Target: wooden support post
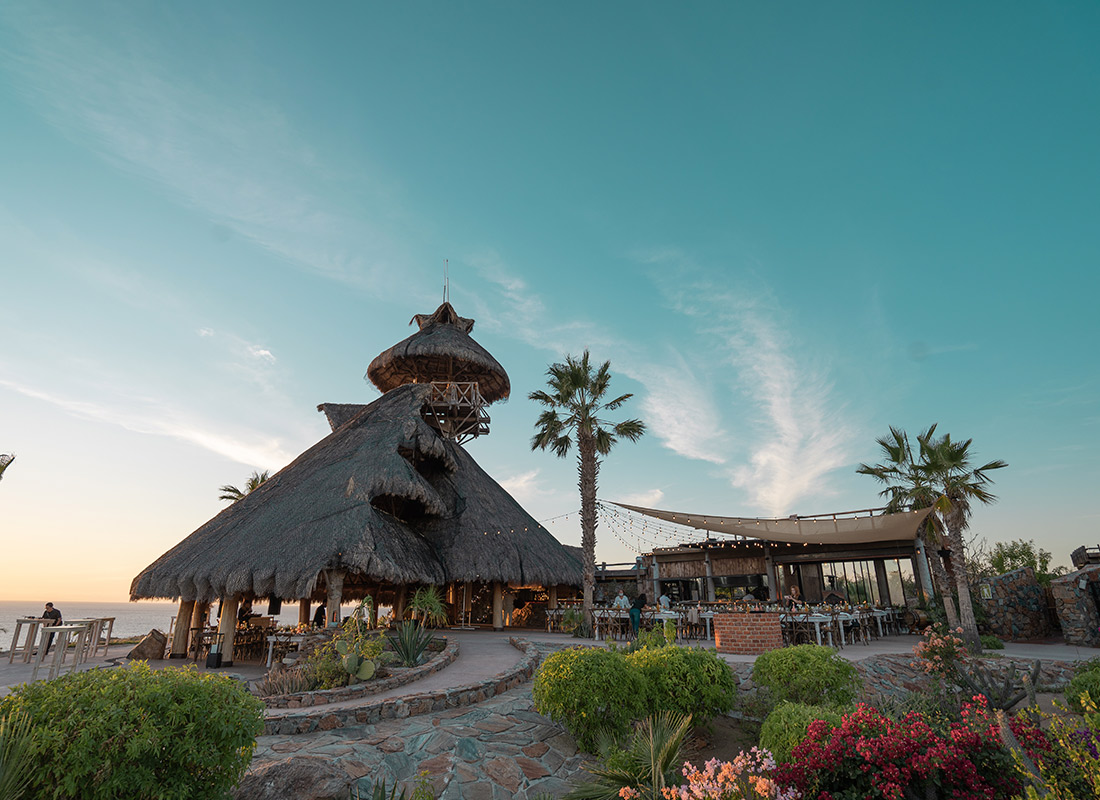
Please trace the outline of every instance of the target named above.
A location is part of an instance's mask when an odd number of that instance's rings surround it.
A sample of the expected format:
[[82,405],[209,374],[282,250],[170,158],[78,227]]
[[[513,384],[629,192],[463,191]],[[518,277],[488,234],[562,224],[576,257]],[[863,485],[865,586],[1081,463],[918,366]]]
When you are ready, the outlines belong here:
[[394,623],[400,622],[404,618],[405,608],[407,600],[407,587],[404,583],[397,587],[396,597],[394,607]]
[[185,601],[181,599],[178,610],[170,651],[170,658],[181,659],[187,657],[191,618],[194,611],[195,601]]
[[712,603],[716,598],[715,587],[711,561],[710,557],[708,552],[704,552],[704,561],[706,580],[706,595],[705,600]]
[[327,619],[328,627],[338,626],[341,618],[341,606],[344,575],[344,570],[326,570],[327,592]]
[[196,602],[193,607],[190,625],[191,628],[205,628],[207,625],[211,603],[207,602]]
[[659,570],[659,566],[655,556],[654,555],[652,567],[652,578],[653,594],[651,598],[649,598],[651,604],[656,604],[660,594]]
[[875,559],[874,562],[876,576],[876,580],[879,597],[879,603],[887,605],[891,604],[890,590],[887,572],[884,559]]
[[766,543],[764,544],[765,560],[765,568],[768,581],[768,589],[769,601],[774,602],[779,600],[778,578],[770,546]]
[[222,657],[222,667],[233,666],[233,653],[237,621],[237,616],[240,600],[240,596],[222,597],[220,604],[220,614],[218,632],[224,636],[221,649]]
[[494,581],[492,585],[493,597],[492,595],[493,611],[493,630],[500,631],[504,630],[503,607],[503,596],[502,585],[500,581]]
[[548,609],[558,609],[558,589],[557,584],[553,586],[549,587],[548,592],[549,597],[548,600]]
[[301,598],[299,602],[298,625],[309,625],[311,621],[311,602],[309,598]]

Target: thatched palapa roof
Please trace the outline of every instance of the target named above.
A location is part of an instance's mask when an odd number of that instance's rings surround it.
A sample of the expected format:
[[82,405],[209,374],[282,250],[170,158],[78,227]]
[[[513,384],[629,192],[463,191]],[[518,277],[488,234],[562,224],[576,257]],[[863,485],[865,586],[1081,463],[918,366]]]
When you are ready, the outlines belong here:
[[475,320],[459,317],[449,302],[445,302],[430,315],[418,314],[411,320],[420,327],[417,332],[377,356],[368,367],[367,376],[381,392],[386,392],[405,384],[447,380],[477,382],[483,399],[488,403],[508,398],[510,391],[510,381],[503,367],[480,345],[469,336]]
[[326,404],[321,407],[335,430],[247,496],[228,507],[139,574],[131,585],[131,599],[162,598],[208,601],[231,595],[275,596],[287,599],[310,597],[316,592],[322,569],[344,569],[355,582],[423,583],[440,585],[452,581],[504,581],[543,585],[580,583],[580,564],[457,444],[441,437],[420,415],[431,390],[428,385],[401,385],[367,406]]

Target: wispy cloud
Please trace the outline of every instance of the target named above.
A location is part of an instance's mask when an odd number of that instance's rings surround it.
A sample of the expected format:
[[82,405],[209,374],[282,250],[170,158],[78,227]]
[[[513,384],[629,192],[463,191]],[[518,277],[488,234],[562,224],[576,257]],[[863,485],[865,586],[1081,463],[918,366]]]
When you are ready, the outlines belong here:
[[0,380],[0,386],[34,399],[48,403],[76,417],[115,425],[137,433],[169,437],[184,441],[242,464],[267,469],[279,469],[292,459],[293,454],[284,449],[279,440],[260,433],[231,434],[218,430],[215,424],[190,417],[181,410],[148,398],[134,397],[125,402],[109,404],[79,400],[8,380]]
[[636,253],[638,260],[663,268],[663,278],[659,281],[671,309],[695,321],[701,346],[712,346],[721,354],[713,372],[719,373],[723,366],[733,367],[735,379],[730,382],[728,396],[741,398],[737,406],[751,410],[739,418],[738,435],[747,440],[747,464],[728,469],[731,485],[745,490],[757,508],[774,515],[790,513],[798,499],[828,492],[825,475],[849,462],[853,432],[833,394],[825,366],[799,354],[809,349],[784,331],[790,321],[760,279],[753,277],[739,282],[753,286],[731,291],[728,278],[720,284],[675,247]]
[[550,352],[559,358],[566,353],[578,354],[586,348],[601,357],[614,353],[613,366],[646,387],[641,399],[641,413],[651,433],[672,451],[682,456],[718,464],[723,463],[724,431],[710,390],[676,351],[663,347],[664,360],[654,360],[654,353],[625,340],[595,322],[566,317],[564,321],[549,312],[535,290],[517,276],[496,251],[486,250],[464,259],[489,284],[490,290],[484,296],[472,295],[467,299],[488,322],[486,327],[517,338],[529,345]]
[[630,505],[635,505],[645,507],[656,507],[664,497],[664,491],[658,488],[627,494],[618,499],[621,502]]
[[[106,15],[92,29],[59,19],[46,6],[8,9],[3,18],[16,36],[1,61],[22,96],[57,128],[114,165],[156,182],[185,204],[208,216],[221,241],[231,234],[252,242],[298,267],[356,287],[385,291],[396,278],[392,265],[405,261],[396,255],[396,243],[362,216],[352,217],[325,197],[347,180],[320,163],[316,150],[295,130],[279,107],[256,99],[256,95],[234,96],[223,81],[201,83],[170,67],[177,42],[148,40],[149,32],[135,30],[124,15]],[[370,184],[369,176],[360,176],[363,187]],[[391,215],[392,205],[378,203]]]

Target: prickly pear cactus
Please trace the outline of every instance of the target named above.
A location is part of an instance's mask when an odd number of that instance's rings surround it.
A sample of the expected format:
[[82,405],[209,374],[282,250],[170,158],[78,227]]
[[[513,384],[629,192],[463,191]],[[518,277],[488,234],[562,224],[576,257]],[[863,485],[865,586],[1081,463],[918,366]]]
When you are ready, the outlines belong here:
[[363,660],[355,674],[356,677],[360,680],[369,680],[375,675],[376,669],[376,665],[374,661],[370,660]]

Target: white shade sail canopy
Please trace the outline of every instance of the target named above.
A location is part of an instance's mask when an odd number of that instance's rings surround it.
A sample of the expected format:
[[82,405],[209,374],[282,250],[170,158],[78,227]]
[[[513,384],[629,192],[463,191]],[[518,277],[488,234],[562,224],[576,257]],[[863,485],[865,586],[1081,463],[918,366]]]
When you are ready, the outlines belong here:
[[619,503],[612,504],[636,513],[696,529],[775,542],[828,544],[858,544],[915,539],[920,526],[932,509],[884,514],[881,509],[804,517],[776,518],[728,517],[662,510]]

